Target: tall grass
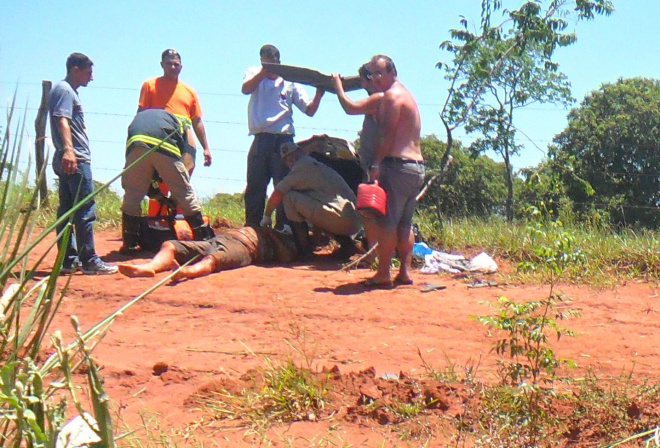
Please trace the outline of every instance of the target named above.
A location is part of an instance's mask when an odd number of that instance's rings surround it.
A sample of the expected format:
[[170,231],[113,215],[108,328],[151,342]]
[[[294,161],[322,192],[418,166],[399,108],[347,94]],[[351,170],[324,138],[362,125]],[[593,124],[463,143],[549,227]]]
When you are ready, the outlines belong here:
[[[202,212],[210,217],[212,221],[216,219],[233,227],[240,227],[245,222],[243,197],[242,193],[230,194],[219,193],[211,198],[202,199]],[[94,228],[101,229],[119,229],[121,225],[121,211],[122,197],[111,189],[103,189],[95,198],[97,209],[97,220]],[[59,202],[57,190],[57,185],[49,191],[48,205],[40,210],[38,225],[44,227],[55,221],[57,209]],[[95,191],[104,187],[102,183],[94,181]],[[142,205],[143,212],[147,211],[147,200],[145,199]],[[194,185],[194,177],[192,180]]]
[[[41,279],[36,278],[36,273],[43,270],[43,262],[51,252],[57,252],[54,230],[60,222],[68,222],[61,235],[65,244],[71,236],[71,217],[82,204],[96,195],[100,212],[111,226],[119,210],[117,195],[107,189],[121,174],[105,184],[99,184],[92,194],[83,199],[58,219],[54,219],[56,206],[42,211],[42,200],[37,189],[29,184],[30,161],[26,172],[19,171],[18,167],[25,141],[25,116],[18,119],[14,116],[15,107],[13,102],[7,111],[6,125],[3,129],[0,157],[0,288],[2,295],[0,302],[0,446],[25,447],[54,447],[63,425],[72,416],[68,414],[71,403],[88,427],[95,433],[97,446],[115,447],[115,430],[109,409],[109,398],[104,390],[98,368],[92,356],[92,351],[101,340],[117,315],[170,279],[169,275],[138,296],[129,300],[125,304],[83,333],[74,315],[71,320],[76,339],[66,344],[59,331],[50,329],[67,290],[69,278],[58,282],[64,253],[58,254],[49,275]],[[80,385],[75,382],[73,372],[83,364],[87,373],[87,392],[85,397],[80,395]],[[55,352],[45,360],[42,354],[49,342]],[[34,257],[35,249],[39,244],[45,249],[42,256]],[[44,176],[43,171],[38,175],[37,184]]]
[[[94,180],[94,190],[99,192],[95,197],[97,218],[94,224],[95,229],[118,229],[121,225],[121,208],[122,198],[114,191],[108,188],[102,188],[105,186],[100,182]],[[57,210],[59,203],[57,179],[54,186],[49,190],[47,206],[40,208],[38,224],[42,227],[46,227],[56,220]]]
[[242,193],[234,194],[218,194],[209,199],[203,201],[202,205],[204,213],[210,216],[212,220],[218,219],[223,220],[234,227],[242,226],[245,221],[244,202]]
[[[88,345],[103,334],[104,327],[82,335],[73,321],[78,340],[67,346],[56,331],[50,341],[57,352],[45,361],[39,351],[47,342],[46,337],[60,306],[64,293],[58,291],[57,280],[63,256],[58,256],[51,274],[40,280],[35,280],[35,273],[47,255],[31,261],[30,256],[36,245],[52,232],[54,225],[40,230],[38,223],[41,199],[38,190],[29,186],[28,175],[18,170],[25,133],[25,115],[20,120],[14,117],[14,103],[8,110],[1,147],[0,178],[0,285],[3,294],[0,309],[0,439],[3,446],[54,446],[58,434],[66,420],[67,400],[72,402],[97,435],[103,446],[114,447],[114,438],[105,395]],[[85,412],[72,381],[72,371],[82,363],[87,364],[90,414]],[[54,237],[45,253],[55,248],[56,242]],[[68,227],[63,236],[66,241],[71,236]]]
[[[626,279],[641,278],[652,280],[660,280],[660,232],[646,229],[613,229],[607,226],[594,226],[578,222],[563,222],[563,229],[573,237],[579,250],[584,254],[585,258],[580,265],[580,269],[572,273],[566,280],[597,284],[610,283]],[[460,252],[471,255],[483,250],[494,256],[501,257],[511,262],[514,266],[520,263],[535,261],[533,251],[534,244],[549,245],[556,236],[552,233],[547,234],[544,241],[531,241],[526,221],[520,220],[511,223],[496,217],[485,220],[473,218],[449,220],[440,225],[428,214],[422,211],[417,218],[422,235],[437,249],[448,252]],[[523,275],[523,279],[532,277]]]

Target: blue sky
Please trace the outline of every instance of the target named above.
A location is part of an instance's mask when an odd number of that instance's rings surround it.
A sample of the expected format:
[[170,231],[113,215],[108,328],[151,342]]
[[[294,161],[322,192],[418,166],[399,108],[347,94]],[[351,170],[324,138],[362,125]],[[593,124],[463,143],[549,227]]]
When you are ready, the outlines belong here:
[[[273,43],[280,49],[283,63],[311,67],[327,73],[356,74],[357,68],[374,53],[389,54],[397,65],[400,80],[410,89],[418,101],[423,122],[422,133],[445,136],[438,114],[447,92],[447,84],[434,64],[447,57],[437,48],[464,15],[471,24],[478,24],[481,0],[411,2],[404,9],[401,2],[386,0],[374,1],[238,2],[200,0],[192,3],[144,1],[6,1],[2,9],[4,18],[0,33],[0,95],[4,108],[18,87],[18,105],[27,107],[28,130],[31,136],[43,79],[58,81],[64,77],[66,56],[73,51],[84,52],[94,60],[94,82],[79,91],[84,106],[92,149],[94,178],[106,182],[122,169],[126,129],[136,111],[140,85],[145,79],[163,74],[158,61],[164,48],[176,48],[182,55],[184,68],[180,78],[198,91],[214,160],[212,168],[203,168],[200,153],[193,183],[201,196],[239,192],[244,188],[247,151],[252,140],[247,134],[246,113],[248,97],[239,93],[243,75],[247,67],[259,64],[258,51],[263,43]],[[658,26],[660,4],[657,0],[614,0],[615,14],[576,24],[577,44],[558,51],[556,59],[571,82],[578,101],[605,82],[633,76],[660,77],[660,30]],[[517,168],[539,163],[550,140],[565,127],[567,110],[552,105],[532,107],[518,114],[516,125],[530,140],[520,137],[525,147],[514,163]],[[362,117],[345,116],[334,95],[327,92],[315,117],[309,119],[296,109],[294,116],[298,140],[325,133],[353,141],[361,127]],[[456,136],[468,142],[473,138],[458,130]],[[506,7],[515,8],[522,2],[504,1]],[[351,92],[355,99],[363,93]]]

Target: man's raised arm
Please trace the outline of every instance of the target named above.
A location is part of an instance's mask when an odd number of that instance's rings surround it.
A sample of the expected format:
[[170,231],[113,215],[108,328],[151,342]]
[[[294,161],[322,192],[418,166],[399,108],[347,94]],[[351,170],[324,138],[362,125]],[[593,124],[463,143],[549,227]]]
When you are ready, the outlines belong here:
[[261,69],[252,76],[250,77],[246,77],[243,82],[241,90],[242,94],[248,95],[254,92],[258,87],[260,83],[265,77],[267,72],[262,66]]
[[340,104],[346,113],[350,115],[358,115],[362,114],[367,115],[373,115],[378,112],[379,104],[383,97],[383,93],[381,92],[375,93],[366,98],[355,101],[351,100],[346,94],[344,90],[340,75],[336,74],[332,74],[334,87]]

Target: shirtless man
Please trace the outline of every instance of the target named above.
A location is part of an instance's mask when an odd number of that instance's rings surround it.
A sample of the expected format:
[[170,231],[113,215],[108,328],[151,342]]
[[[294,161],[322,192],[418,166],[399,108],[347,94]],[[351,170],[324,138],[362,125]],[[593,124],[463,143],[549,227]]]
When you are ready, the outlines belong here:
[[[387,194],[387,215],[376,221],[374,226],[366,226],[368,240],[379,243],[376,249],[379,261],[376,275],[364,281],[366,287],[391,287],[390,265],[393,254],[396,249],[401,260],[400,270],[394,280],[394,284],[413,284],[410,275],[414,237],[412,230],[412,219],[416,203],[416,197],[423,185],[425,170],[420,143],[421,121],[419,111],[415,100],[412,95],[397,78],[397,71],[392,59],[384,55],[376,55],[370,60],[369,69],[376,92],[383,92],[383,97],[379,102],[376,117],[378,128],[374,159],[370,169],[370,180],[377,180]],[[376,234],[369,235],[369,229]]]
[[235,229],[227,229],[218,234],[213,241],[184,241],[172,240],[164,242],[159,251],[150,261],[141,264],[119,263],[119,273],[129,277],[153,277],[157,273],[176,268],[197,257],[199,261],[182,267],[172,278],[172,282],[205,276],[215,272],[243,267],[253,264],[265,264],[271,262],[290,263],[296,258],[296,249],[292,236],[269,228],[255,227],[244,227]]

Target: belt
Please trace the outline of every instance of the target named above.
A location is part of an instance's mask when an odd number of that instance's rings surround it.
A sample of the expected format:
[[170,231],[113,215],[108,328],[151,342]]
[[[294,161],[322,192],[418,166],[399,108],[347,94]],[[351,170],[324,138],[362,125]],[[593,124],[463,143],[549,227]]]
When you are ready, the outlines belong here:
[[411,164],[424,165],[424,161],[423,160],[421,161],[417,160],[398,157],[397,157],[388,156],[383,158],[383,161],[388,161],[397,163],[402,164]]
[[291,133],[271,132],[263,131],[265,132],[260,132],[253,134],[256,138],[256,136],[264,135],[283,136],[293,136],[295,135]]

